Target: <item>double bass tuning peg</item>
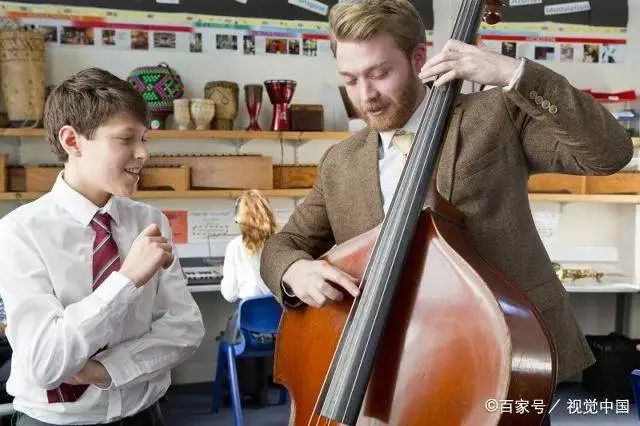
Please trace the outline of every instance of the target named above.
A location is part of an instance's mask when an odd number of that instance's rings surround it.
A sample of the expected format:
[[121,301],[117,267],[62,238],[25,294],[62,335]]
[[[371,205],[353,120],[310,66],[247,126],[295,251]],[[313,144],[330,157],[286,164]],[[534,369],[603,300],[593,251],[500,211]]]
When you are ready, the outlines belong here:
[[484,22],[490,25],[494,25],[500,22],[501,18],[502,8],[507,5],[507,0],[487,0],[485,3],[483,18]]

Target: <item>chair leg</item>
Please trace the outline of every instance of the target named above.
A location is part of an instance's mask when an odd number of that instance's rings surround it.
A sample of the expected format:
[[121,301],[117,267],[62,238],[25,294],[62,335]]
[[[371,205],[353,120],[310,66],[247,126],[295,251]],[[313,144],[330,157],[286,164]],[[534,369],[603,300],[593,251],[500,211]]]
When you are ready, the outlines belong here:
[[236,368],[235,357],[232,346],[228,345],[226,348],[230,387],[234,417],[234,426],[242,426],[243,424],[240,396],[239,395],[239,387]]
[[288,394],[287,389],[283,386],[280,385],[279,388],[279,396],[278,405],[285,405],[287,402]]
[[224,349],[225,345],[222,341],[218,347],[218,353],[216,369],[216,374],[214,380],[213,396],[212,405],[212,413],[217,413],[220,407],[222,396],[222,383],[224,379],[225,368],[226,360],[226,352]]

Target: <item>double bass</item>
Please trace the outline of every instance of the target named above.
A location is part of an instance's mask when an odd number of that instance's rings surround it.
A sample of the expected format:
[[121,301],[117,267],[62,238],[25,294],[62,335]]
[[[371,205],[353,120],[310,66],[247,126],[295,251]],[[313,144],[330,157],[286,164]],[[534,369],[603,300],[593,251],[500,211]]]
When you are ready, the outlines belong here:
[[[556,382],[556,353],[552,338],[540,314],[519,288],[478,254],[465,230],[462,213],[440,196],[435,188],[435,173],[448,122],[461,82],[455,81],[432,89],[409,155],[385,219],[378,227],[333,248],[321,258],[360,280],[361,296],[332,303],[320,309],[305,307],[286,309],[281,320],[276,347],[274,380],[288,388],[291,399],[290,425],[396,425],[400,426],[467,425],[539,425],[548,411]],[[476,0],[463,0],[451,38],[473,44],[482,17],[491,24],[499,19],[500,2]]]

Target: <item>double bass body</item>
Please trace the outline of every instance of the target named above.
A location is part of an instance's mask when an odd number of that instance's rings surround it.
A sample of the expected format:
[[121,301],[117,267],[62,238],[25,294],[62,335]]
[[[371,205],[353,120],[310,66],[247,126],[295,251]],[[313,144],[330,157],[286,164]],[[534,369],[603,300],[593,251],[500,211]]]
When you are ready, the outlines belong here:
[[[461,224],[462,215],[452,206],[432,192],[430,208],[422,212],[376,355],[365,398],[357,421],[357,425],[474,425],[512,424],[517,425],[536,425],[541,423],[555,388],[556,362],[553,342],[538,313],[522,292],[475,252]],[[318,415],[316,404],[354,299],[345,294],[343,301],[317,309],[306,307],[287,310],[281,322],[275,361],[275,380],[288,388],[292,402],[290,425],[336,425],[341,423]],[[334,248],[324,256],[325,260],[358,278],[362,276],[379,232],[378,227]]]

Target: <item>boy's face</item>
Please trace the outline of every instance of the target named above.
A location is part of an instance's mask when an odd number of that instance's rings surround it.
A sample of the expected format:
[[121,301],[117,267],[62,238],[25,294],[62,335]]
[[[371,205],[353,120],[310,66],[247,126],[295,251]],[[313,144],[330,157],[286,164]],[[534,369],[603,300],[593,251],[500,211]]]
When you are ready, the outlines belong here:
[[112,194],[127,197],[131,196],[136,189],[139,178],[139,173],[149,155],[145,142],[146,126],[128,114],[119,114],[114,116],[96,130],[92,140],[87,140],[83,135],[78,135],[78,141],[79,155],[72,157],[76,164],[78,182],[74,182],[77,190],[97,205],[102,206]]
[[411,59],[399,48],[391,35],[383,34],[370,40],[357,42],[338,41],[336,45],[336,58],[339,72],[343,78],[348,96],[358,111],[360,117],[371,127],[380,131],[395,129],[404,125],[411,115],[417,105],[421,83],[417,76],[425,61],[425,53],[424,46],[416,47]]

